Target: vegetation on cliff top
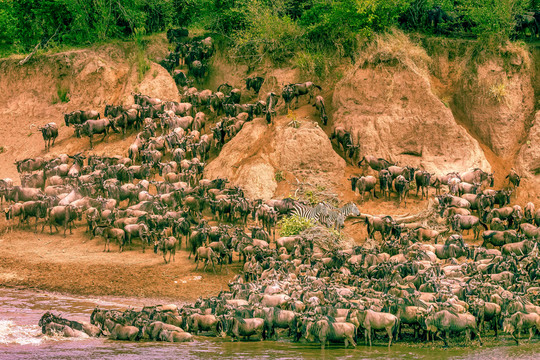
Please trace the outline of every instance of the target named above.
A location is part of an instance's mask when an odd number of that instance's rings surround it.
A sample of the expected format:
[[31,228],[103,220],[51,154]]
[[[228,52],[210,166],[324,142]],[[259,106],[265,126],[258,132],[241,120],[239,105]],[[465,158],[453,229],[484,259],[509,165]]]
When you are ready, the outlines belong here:
[[180,26],[208,30],[229,40],[232,56],[253,66],[268,60],[275,64],[292,63],[305,72],[322,77],[328,72],[334,62],[342,58],[350,58],[354,61],[362,44],[377,34],[396,27],[411,31],[451,36],[482,37],[482,43],[497,47],[515,35],[517,16],[537,7],[537,0],[1,0],[0,7],[0,53],[28,52],[42,41],[50,39],[48,46],[82,46],[118,38],[132,38],[139,32],[149,34]]

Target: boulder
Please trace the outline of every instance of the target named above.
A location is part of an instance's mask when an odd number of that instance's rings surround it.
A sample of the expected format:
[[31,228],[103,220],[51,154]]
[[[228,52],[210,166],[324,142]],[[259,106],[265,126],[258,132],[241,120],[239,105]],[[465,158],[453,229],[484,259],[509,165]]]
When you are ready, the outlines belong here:
[[279,170],[288,172],[303,179],[315,178],[328,184],[337,184],[344,175],[345,162],[333,149],[328,137],[318,125],[311,121],[300,121],[299,129],[289,125],[291,120],[287,117],[276,118],[275,125],[268,126],[264,119],[257,119],[245,124],[242,130],[230,141],[223,148],[219,156],[208,165],[205,170],[205,177],[211,179],[219,177],[227,177],[232,184],[242,186],[250,199],[268,199],[272,198],[277,187],[275,172]]
[[396,64],[359,67],[338,83],[334,92],[333,106],[336,110],[333,116],[335,126],[342,126],[352,132],[354,140],[360,144],[360,156],[369,155],[386,158],[396,162],[424,168],[430,172],[445,173],[452,171],[462,171],[476,166],[489,172],[490,166],[477,141],[469,135],[463,127],[457,124],[450,109],[433,94],[428,77],[420,71],[415,71]]
[[529,134],[525,143],[520,150],[517,161],[519,170],[518,172],[530,178],[533,178],[540,183],[540,111],[538,111],[535,116],[535,120],[530,129]]
[[533,113],[535,99],[530,75],[522,60],[518,62],[514,61],[509,65],[503,66],[504,59],[498,58],[476,66],[469,76],[464,76],[458,85],[459,89],[454,96],[456,106],[462,112],[463,120],[477,136],[479,140],[486,144],[495,154],[501,157],[513,156],[525,134],[526,124]]

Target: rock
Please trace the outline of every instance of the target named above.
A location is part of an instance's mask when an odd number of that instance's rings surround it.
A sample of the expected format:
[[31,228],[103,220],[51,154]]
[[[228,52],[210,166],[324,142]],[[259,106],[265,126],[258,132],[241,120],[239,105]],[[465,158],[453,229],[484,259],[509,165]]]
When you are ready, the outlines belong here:
[[287,125],[291,120],[285,116],[275,120],[275,125],[269,127],[264,119],[257,119],[245,124],[242,130],[229,142],[224,146],[219,156],[208,165],[205,170],[205,177],[211,179],[219,177],[227,177],[232,184],[242,186],[250,199],[268,199],[272,198],[277,187],[275,172],[279,170],[287,171],[298,177],[313,176],[326,183],[336,183],[344,175],[345,161],[335,153],[327,136],[317,124],[309,121],[301,121],[301,126],[297,129]]
[[333,117],[335,126],[343,126],[352,132],[354,140],[360,142],[361,155],[371,155],[386,158],[404,164],[423,167],[430,172],[445,173],[452,171],[461,171],[473,167],[479,167],[489,172],[490,166],[477,141],[471,137],[463,127],[457,124],[450,109],[445,106],[432,92],[430,82],[424,74],[401,67],[379,65],[375,67],[358,68],[338,83],[334,92],[333,105],[336,111]]
[[[180,101],[178,90],[174,81],[170,74],[165,69],[154,62],[150,62],[150,68],[146,73],[140,84],[135,85],[140,93],[166,101]],[[129,94],[128,103],[133,103],[133,97]],[[136,78],[137,72],[135,68],[135,80]]]
[[503,59],[489,61],[484,64],[477,66],[474,79],[467,76],[462,79],[455,97],[456,106],[462,111],[464,120],[481,141],[490,147],[497,156],[506,157],[515,154],[517,147],[524,135],[526,123],[534,110],[534,92],[531,82],[531,77],[524,66],[514,71],[507,70],[499,64]]
[[526,142],[522,147],[518,155],[517,163],[521,174],[534,178],[540,183],[540,111],[536,112],[534,123],[531,128]]

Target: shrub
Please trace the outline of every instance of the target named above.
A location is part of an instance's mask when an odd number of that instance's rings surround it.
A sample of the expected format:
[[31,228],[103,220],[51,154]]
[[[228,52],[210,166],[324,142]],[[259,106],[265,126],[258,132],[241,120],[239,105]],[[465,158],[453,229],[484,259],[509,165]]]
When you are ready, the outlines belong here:
[[284,181],[285,179],[283,172],[284,171],[279,170],[275,172],[275,180],[278,182]]
[[500,83],[492,85],[489,90],[491,97],[495,100],[500,103],[501,102],[505,99],[506,95],[506,86],[504,82],[500,82]]
[[260,8],[251,12],[251,19],[252,23],[237,31],[234,36],[234,45],[233,52],[236,57],[251,62],[260,62],[266,58],[277,64],[280,64],[290,60],[302,44],[303,30],[298,24],[286,16],[281,17],[267,8]]
[[298,216],[299,215],[293,215],[282,218],[278,223],[278,226],[280,226],[280,236],[290,236],[297,235],[307,229],[311,228],[315,226],[315,221],[313,220]]
[[334,64],[334,57],[321,51],[316,52],[302,51],[298,51],[293,59],[293,63],[295,67],[299,68],[303,75],[309,78],[315,76],[319,78],[323,79],[329,74],[330,70]]
[[69,92],[69,87],[62,85],[58,84],[57,87],[57,93],[58,99],[61,103],[65,103],[69,101],[70,97]]

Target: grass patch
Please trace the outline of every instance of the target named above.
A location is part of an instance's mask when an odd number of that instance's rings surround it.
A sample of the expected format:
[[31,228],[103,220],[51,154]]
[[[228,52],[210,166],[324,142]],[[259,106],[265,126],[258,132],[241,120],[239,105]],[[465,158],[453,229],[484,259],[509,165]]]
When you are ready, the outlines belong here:
[[315,226],[315,221],[313,220],[298,216],[299,215],[293,215],[282,218],[278,223],[280,229],[280,236],[290,236],[297,235],[306,230]]
[[500,83],[492,85],[489,90],[490,95],[492,99],[493,99],[499,103],[503,102],[506,96],[506,85],[504,82],[500,82]]
[[275,180],[278,182],[284,181],[285,179],[285,177],[282,170],[279,170],[275,172]]
[[303,76],[307,78],[317,77],[322,80],[326,78],[330,73],[331,69],[335,66],[335,57],[330,55],[323,52],[299,51],[293,59],[293,66],[299,69]]
[[51,102],[53,104],[62,103],[66,103],[70,101],[70,91],[69,87],[64,84],[60,83],[59,82],[56,86],[56,94],[54,94],[52,99]]
[[145,37],[146,32],[144,28],[135,28],[134,30],[133,37],[135,41],[137,50],[136,49],[135,62],[137,69],[138,81],[141,82],[144,78],[146,74],[151,68],[150,63],[145,53],[146,48],[148,44],[148,40]]

